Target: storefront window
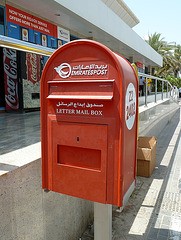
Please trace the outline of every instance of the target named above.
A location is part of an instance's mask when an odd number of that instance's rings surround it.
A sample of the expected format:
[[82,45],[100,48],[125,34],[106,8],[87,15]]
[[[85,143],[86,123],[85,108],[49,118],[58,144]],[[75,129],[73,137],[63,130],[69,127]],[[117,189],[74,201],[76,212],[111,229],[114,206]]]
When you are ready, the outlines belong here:
[[4,24],[5,26],[4,17],[4,8],[0,6],[0,35],[5,35],[5,29]]

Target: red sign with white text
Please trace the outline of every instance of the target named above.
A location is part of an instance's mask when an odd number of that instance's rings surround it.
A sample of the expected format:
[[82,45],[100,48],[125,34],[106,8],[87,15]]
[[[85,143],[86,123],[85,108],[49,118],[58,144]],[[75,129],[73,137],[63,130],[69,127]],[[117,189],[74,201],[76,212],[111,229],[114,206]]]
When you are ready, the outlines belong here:
[[49,35],[55,37],[57,37],[57,26],[41,19],[36,17],[32,15],[15,8],[9,5],[6,5],[6,11],[7,21],[36,31]]
[[139,62],[137,62],[137,67],[144,69],[143,68],[143,64]]
[[3,48],[3,54],[4,68],[4,72],[5,90],[5,94],[6,110],[10,110],[17,111],[19,107],[18,96],[18,87],[17,68],[17,54],[16,50],[13,49]]
[[34,85],[35,83],[40,81],[40,56],[36,54],[28,53],[26,53],[27,67],[27,76],[28,80],[32,82]]

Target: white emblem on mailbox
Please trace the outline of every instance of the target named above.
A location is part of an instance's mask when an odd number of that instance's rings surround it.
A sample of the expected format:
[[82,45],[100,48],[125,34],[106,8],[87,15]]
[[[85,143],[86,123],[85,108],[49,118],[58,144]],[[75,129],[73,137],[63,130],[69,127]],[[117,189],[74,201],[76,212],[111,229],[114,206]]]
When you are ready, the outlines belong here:
[[136,112],[136,94],[134,85],[131,83],[130,83],[127,88],[126,94],[125,105],[125,117],[126,125],[129,130],[131,130],[134,124]]
[[67,63],[63,63],[57,67],[54,68],[59,75],[60,77],[64,78],[68,78],[70,76],[71,72],[71,66]]

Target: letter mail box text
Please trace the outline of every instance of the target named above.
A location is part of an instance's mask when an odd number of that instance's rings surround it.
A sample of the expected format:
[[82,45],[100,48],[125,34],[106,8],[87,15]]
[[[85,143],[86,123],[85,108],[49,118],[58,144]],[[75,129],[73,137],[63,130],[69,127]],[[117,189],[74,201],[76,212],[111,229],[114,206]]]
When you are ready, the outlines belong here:
[[54,52],[48,61],[43,71],[41,81],[41,105],[42,149],[42,188],[57,192],[101,203],[106,203],[121,206],[135,187],[136,169],[137,130],[138,98],[138,86],[136,74],[129,62],[103,45],[90,40],[77,40],[64,45]]

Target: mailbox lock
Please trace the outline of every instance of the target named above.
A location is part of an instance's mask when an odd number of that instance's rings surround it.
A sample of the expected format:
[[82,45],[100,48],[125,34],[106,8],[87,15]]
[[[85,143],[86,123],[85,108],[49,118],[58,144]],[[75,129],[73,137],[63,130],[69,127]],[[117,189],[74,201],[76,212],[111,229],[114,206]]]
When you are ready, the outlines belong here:
[[79,143],[79,136],[77,136],[77,143]]

